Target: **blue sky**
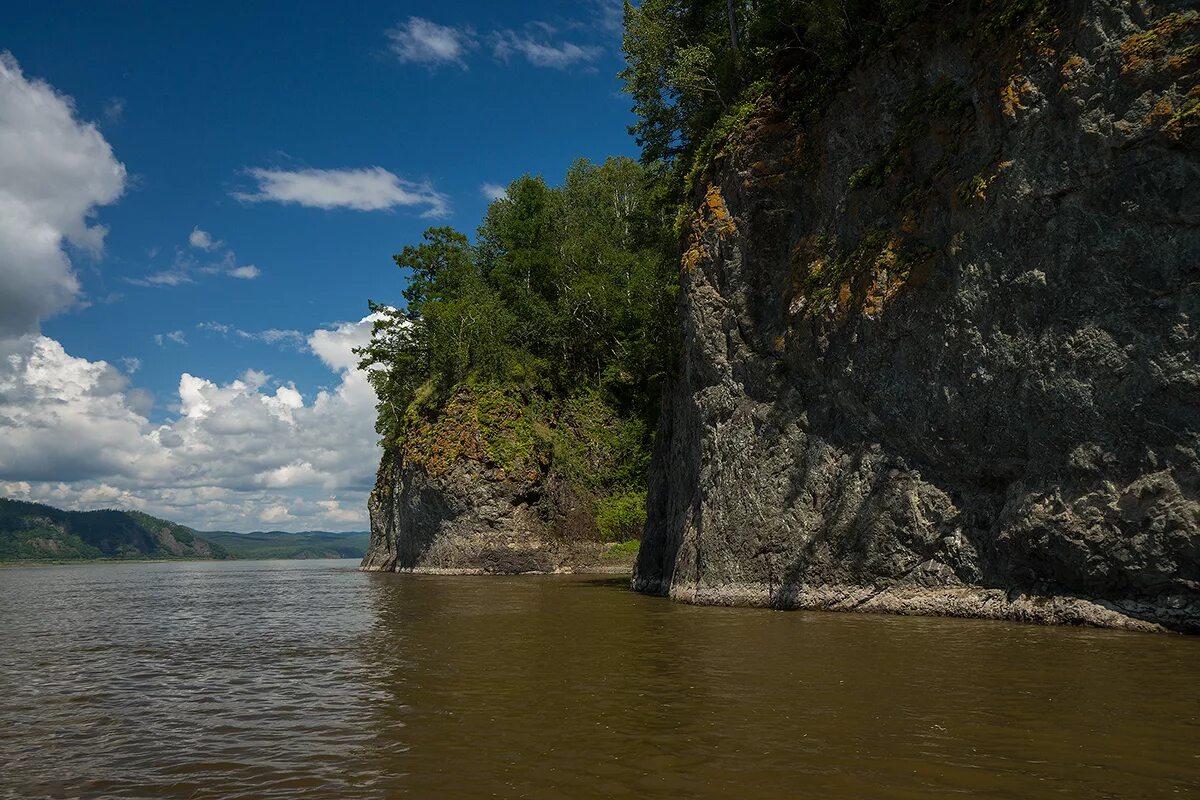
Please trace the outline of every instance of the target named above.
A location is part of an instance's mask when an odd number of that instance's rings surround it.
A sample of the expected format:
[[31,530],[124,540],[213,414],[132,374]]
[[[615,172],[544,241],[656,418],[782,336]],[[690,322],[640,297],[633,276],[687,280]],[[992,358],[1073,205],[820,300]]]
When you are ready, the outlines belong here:
[[[346,354],[325,350],[361,340],[367,298],[397,302],[403,285],[389,257],[435,223],[473,232],[487,204],[486,193],[528,171],[557,181],[573,159],[635,154],[628,99],[620,94],[619,2],[578,3],[224,2],[0,3],[0,52],[7,52],[7,93],[0,96],[0,136],[19,143],[7,174],[0,155],[0,204],[7,194],[33,221],[0,236],[1,309],[36,309],[10,315],[8,349],[20,354],[21,375],[0,384],[0,401],[13,434],[0,449],[0,493],[76,507],[134,505],[203,527],[351,527],[364,520],[365,471],[337,478],[296,451],[246,465],[241,476],[215,475],[207,485],[194,459],[234,459],[255,451],[255,424],[216,420],[226,407],[270,405],[280,390],[299,392],[302,413],[349,381]],[[146,446],[121,458],[83,451],[84,442],[64,442],[65,430],[88,431],[118,417]],[[37,382],[56,358],[58,372],[92,376],[72,383],[81,400],[61,404],[78,418],[45,419],[28,404],[68,390]],[[20,259],[24,237],[45,222],[66,264]],[[173,428],[188,416],[229,439],[191,439]],[[185,375],[194,378],[194,403],[181,395]],[[90,446],[113,449],[117,429]],[[107,392],[108,405],[98,411],[88,399]],[[166,452],[179,433],[188,444]],[[26,276],[37,286],[19,295]]]

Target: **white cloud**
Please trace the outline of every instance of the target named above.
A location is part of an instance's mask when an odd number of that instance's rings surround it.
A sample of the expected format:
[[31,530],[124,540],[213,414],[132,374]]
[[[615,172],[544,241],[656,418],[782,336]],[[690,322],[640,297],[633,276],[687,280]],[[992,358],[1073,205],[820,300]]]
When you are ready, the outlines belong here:
[[77,121],[72,100],[42,81],[25,78],[17,61],[7,52],[0,54],[0,270],[0,339],[36,332],[40,320],[71,305],[79,296],[80,286],[64,248],[64,242],[97,254],[101,251],[106,228],[90,224],[96,207],[113,203],[123,191],[126,174],[124,166],[116,160],[108,143],[94,125]]
[[74,481],[99,477],[132,478],[138,470],[153,470],[162,463],[153,444],[145,438],[146,422],[126,401],[127,379],[104,361],[93,362],[69,356],[58,342],[44,336],[32,335],[0,344],[4,357],[0,364],[0,442],[0,479],[24,481]]
[[502,199],[507,197],[507,188],[500,185],[486,182],[480,185],[480,192],[487,200],[492,201]]
[[449,214],[449,204],[446,196],[436,191],[429,182],[405,181],[382,167],[330,170],[321,169],[285,170],[253,169],[248,172],[259,183],[256,192],[235,192],[232,196],[247,202],[278,202],[328,210],[342,208],[363,211],[385,210],[400,206],[427,206],[422,217],[441,217]]
[[202,322],[197,325],[198,329],[217,333],[223,336],[259,341],[268,344],[290,346],[299,348],[307,343],[308,337],[299,331],[291,329],[268,329],[260,331],[247,331],[228,324],[213,322]]
[[235,278],[250,280],[255,279],[261,276],[261,271],[255,265],[244,265],[229,270],[228,275]]
[[236,253],[221,241],[213,239],[210,233],[195,226],[188,238],[188,244],[195,249],[213,253],[216,261],[199,261],[192,253],[177,247],[172,267],[151,273],[143,278],[124,278],[130,284],[149,287],[178,286],[197,282],[195,277],[221,274],[238,279],[251,280],[261,276],[262,272],[256,265],[239,265]]
[[595,12],[599,26],[610,35],[619,35],[623,32],[624,24],[624,0],[595,0]]
[[193,283],[193,279],[185,269],[173,268],[152,273],[144,278],[125,278],[130,284],[145,286],[175,286]]
[[592,45],[582,45],[567,41],[554,42],[550,39],[556,32],[553,26],[543,23],[532,23],[523,31],[505,30],[497,31],[492,37],[493,56],[506,63],[515,54],[521,55],[530,63],[536,66],[563,70],[578,64],[592,62],[604,54],[604,48]]
[[341,503],[337,499],[317,500],[315,504],[323,510],[326,518],[338,524],[360,524],[362,515],[360,510],[352,508],[344,508]]
[[308,339],[309,348],[333,371],[350,373],[357,368],[359,357],[353,353],[354,349],[364,347],[370,343],[373,324],[381,315],[372,315],[358,322],[338,324],[331,329],[316,330]]
[[220,247],[223,243],[212,238],[211,234],[203,230],[196,226],[190,234],[188,238],[189,243],[192,247],[203,250],[211,250],[215,248]]
[[127,375],[131,375],[140,370],[142,363],[140,359],[136,357],[122,357],[121,362]]
[[38,335],[11,341],[0,354],[0,479],[0,494],[77,508],[129,506],[201,528],[251,530],[267,523],[292,529],[365,527],[365,501],[379,456],[374,429],[374,394],[350,349],[368,342],[374,316],[309,333],[306,344],[337,376],[336,385],[307,399],[295,386],[250,369],[227,384],[188,373],[180,375],[177,411],[167,420],[154,424],[125,376],[106,363],[72,357],[54,340]]
[[389,42],[389,49],[401,62],[422,64],[430,68],[454,64],[466,70],[467,66],[465,59],[467,52],[475,46],[474,38],[470,31],[438,24],[423,18],[413,16],[385,32]]
[[[78,300],[79,286],[63,248],[65,243],[99,253],[106,231],[90,222],[95,207],[113,202],[124,188],[125,170],[94,126],[77,122],[71,102],[44,83],[25,79],[12,56],[0,55],[0,494],[72,508],[133,507],[199,527],[249,529],[277,519],[295,528],[346,527],[352,519],[365,526],[365,501],[378,453],[373,425],[374,396],[365,375],[349,367],[332,366],[336,385],[307,400],[295,386],[251,369],[228,383],[184,373],[179,379],[178,402],[165,420],[151,421],[153,398],[128,380],[142,365],[136,358],[122,359],[125,373],[105,361],[91,361],[68,354],[60,343],[37,332],[40,320]],[[374,320],[369,318],[309,334],[272,329],[254,334],[266,341],[291,341],[314,350],[329,365],[352,365],[352,356],[337,349],[364,340]],[[196,275],[242,270],[231,250],[212,265],[181,259],[173,267],[142,279],[151,286],[187,282]],[[183,330],[155,335],[157,344],[187,344]]]
[[292,516],[286,507],[279,504],[268,506],[259,517],[265,522],[275,524],[286,522],[292,520]]
[[[605,47],[560,39],[556,25],[541,21],[531,21],[518,30],[505,28],[495,30],[484,37],[489,42],[495,59],[506,63],[515,55],[521,56],[532,65],[561,70],[595,61],[605,53]],[[467,55],[479,45],[474,30],[443,25],[414,16],[386,32],[390,51],[402,62],[423,64],[431,69],[453,64],[467,70]],[[619,0],[591,0],[581,17],[561,20],[562,26],[590,39],[611,41],[623,29],[623,3]]]
[[106,102],[102,112],[107,121],[114,124],[120,121],[123,117],[125,106],[125,99],[118,97],[113,97]]

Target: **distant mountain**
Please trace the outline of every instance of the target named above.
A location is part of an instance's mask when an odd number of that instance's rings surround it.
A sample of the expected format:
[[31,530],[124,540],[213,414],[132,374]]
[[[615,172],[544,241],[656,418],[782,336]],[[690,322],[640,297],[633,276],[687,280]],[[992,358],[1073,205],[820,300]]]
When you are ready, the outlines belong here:
[[258,531],[244,534],[224,531],[211,531],[200,534],[206,539],[223,547],[235,557],[241,559],[306,559],[329,558],[363,558],[371,535],[366,531],[344,532],[308,531],[294,533],[281,531]]
[[135,511],[106,510],[81,512],[61,510],[47,505],[0,498],[0,561],[66,560],[172,558],[226,559],[232,557],[225,549],[190,528]]

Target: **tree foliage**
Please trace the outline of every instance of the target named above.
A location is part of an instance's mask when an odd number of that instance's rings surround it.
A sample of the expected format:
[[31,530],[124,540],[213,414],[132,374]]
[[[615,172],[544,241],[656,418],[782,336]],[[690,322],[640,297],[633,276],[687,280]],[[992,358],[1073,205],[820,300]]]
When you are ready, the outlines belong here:
[[653,418],[660,384],[671,357],[670,335],[676,281],[664,205],[650,171],[628,158],[613,158],[598,166],[581,159],[570,168],[562,185],[553,188],[540,178],[525,176],[510,184],[506,196],[491,203],[474,242],[452,228],[430,228],[420,244],[407,246],[393,259],[409,276],[402,309],[372,303],[371,309],[380,315],[370,344],[358,352],[379,397],[378,431],[387,441],[403,434],[408,411],[425,403],[435,409],[456,385],[474,382],[516,385],[549,397],[566,397],[582,391],[598,391],[622,414]]

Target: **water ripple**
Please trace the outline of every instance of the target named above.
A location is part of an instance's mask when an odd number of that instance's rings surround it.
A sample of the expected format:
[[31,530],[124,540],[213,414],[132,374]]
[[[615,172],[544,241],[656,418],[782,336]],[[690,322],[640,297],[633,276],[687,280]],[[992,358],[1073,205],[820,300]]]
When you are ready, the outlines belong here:
[[677,797],[917,798],[964,795],[995,798],[1176,796],[1200,793],[1200,640],[967,621],[691,608],[631,594],[611,579],[565,577],[471,578],[365,575],[344,561],[104,565],[0,570],[0,798],[106,798]]

